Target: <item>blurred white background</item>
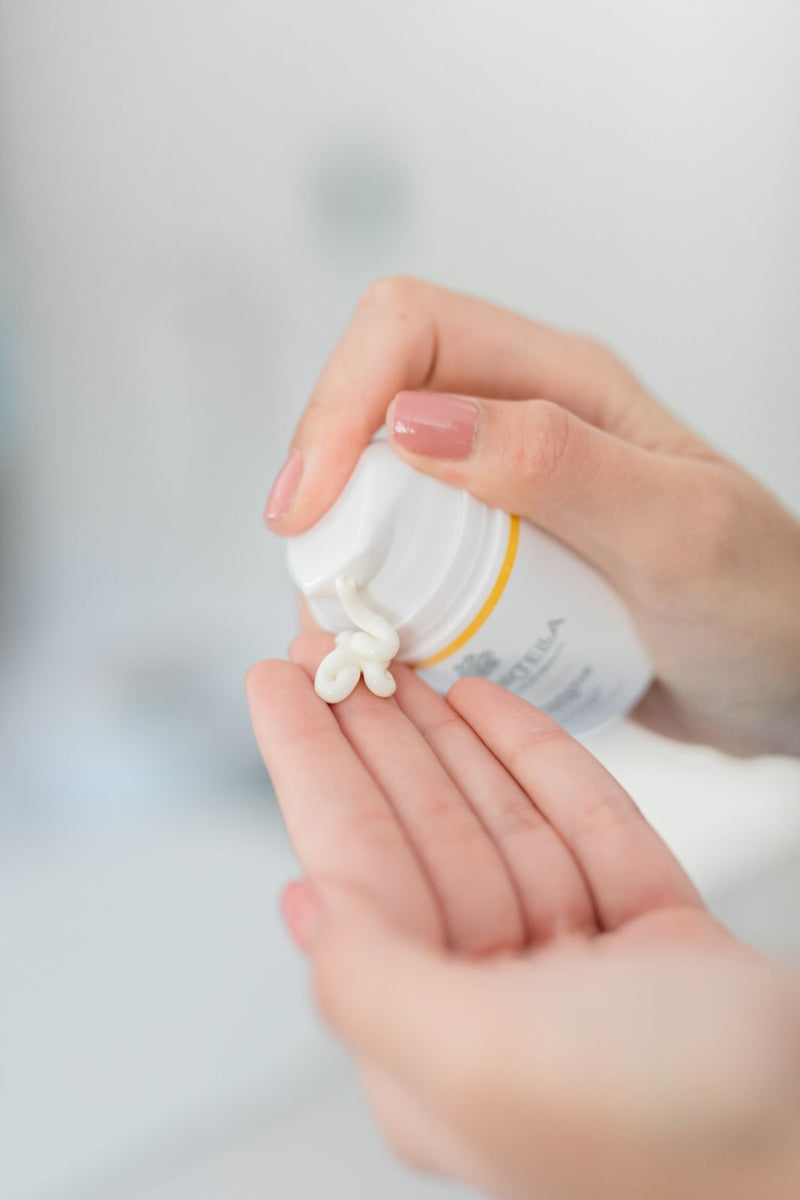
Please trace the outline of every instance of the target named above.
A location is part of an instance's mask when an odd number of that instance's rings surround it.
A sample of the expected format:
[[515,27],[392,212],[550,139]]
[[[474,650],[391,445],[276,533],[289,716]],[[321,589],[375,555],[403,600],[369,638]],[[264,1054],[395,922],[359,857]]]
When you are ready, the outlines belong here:
[[[276,923],[276,893],[294,870],[243,711],[241,673],[254,658],[284,651],[294,620],[282,549],[263,532],[259,513],[314,378],[368,281],[394,271],[420,275],[608,339],[686,419],[752,470],[799,513],[800,89],[796,67],[800,11],[790,0],[606,0],[407,0],[401,7],[374,0],[293,0],[0,0],[0,789],[0,1195],[11,1200],[423,1197],[456,1194],[391,1166],[360,1108],[348,1069],[318,1029],[305,999],[303,971]],[[729,921],[762,946],[799,950],[800,777],[796,764],[776,760],[739,764],[620,727],[596,744]]]

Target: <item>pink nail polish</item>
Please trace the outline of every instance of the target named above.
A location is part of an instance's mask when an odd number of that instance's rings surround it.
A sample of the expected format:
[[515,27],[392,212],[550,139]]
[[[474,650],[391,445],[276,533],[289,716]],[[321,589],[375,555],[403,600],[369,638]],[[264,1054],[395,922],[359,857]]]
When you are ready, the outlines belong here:
[[280,906],[283,919],[296,945],[302,950],[307,950],[313,940],[317,930],[319,914],[319,902],[313,889],[305,881],[293,881],[284,888],[281,897]]
[[393,440],[401,447],[413,453],[444,459],[457,460],[467,458],[473,449],[478,430],[479,406],[469,398],[449,394],[407,391],[398,393],[390,407],[389,418]]
[[265,516],[268,521],[283,517],[288,512],[298,488],[303,470],[303,459],[298,449],[292,448],[274,483],[266,505]]

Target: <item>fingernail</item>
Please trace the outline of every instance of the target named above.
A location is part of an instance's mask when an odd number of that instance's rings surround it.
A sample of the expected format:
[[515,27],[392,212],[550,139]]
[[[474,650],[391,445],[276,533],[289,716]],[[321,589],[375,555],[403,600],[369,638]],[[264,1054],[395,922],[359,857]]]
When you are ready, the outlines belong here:
[[320,903],[314,889],[304,881],[293,881],[286,886],[281,894],[280,906],[282,917],[296,945],[303,951],[307,951],[315,937],[319,922]]
[[303,459],[298,449],[292,448],[286,460],[278,474],[271,490],[265,511],[266,520],[272,520],[285,516],[291,506],[303,473]]
[[478,430],[479,406],[469,398],[449,394],[406,391],[397,394],[390,407],[388,419],[394,441],[400,446],[414,453],[439,458],[455,460],[467,458],[473,449]]

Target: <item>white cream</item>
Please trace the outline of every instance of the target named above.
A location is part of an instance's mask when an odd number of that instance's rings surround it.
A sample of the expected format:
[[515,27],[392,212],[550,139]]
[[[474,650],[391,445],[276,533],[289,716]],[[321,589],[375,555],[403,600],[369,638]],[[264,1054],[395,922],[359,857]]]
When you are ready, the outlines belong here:
[[344,611],[358,629],[337,634],[335,648],[320,663],[315,676],[314,685],[317,694],[328,703],[338,703],[351,694],[363,674],[366,686],[377,696],[388,699],[396,690],[396,682],[387,668],[399,650],[399,637],[395,629],[381,616],[369,608],[359,597],[354,580],[348,575],[338,575],[335,580],[336,591]]

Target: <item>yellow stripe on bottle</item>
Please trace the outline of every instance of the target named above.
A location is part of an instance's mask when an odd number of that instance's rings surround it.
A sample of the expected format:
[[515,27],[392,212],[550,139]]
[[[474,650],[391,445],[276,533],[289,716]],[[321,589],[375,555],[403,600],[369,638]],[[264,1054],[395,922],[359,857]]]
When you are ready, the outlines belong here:
[[439,663],[453,654],[469,641],[486,621],[496,606],[505,589],[513,567],[518,546],[520,518],[516,515],[511,515],[508,540],[504,557],[499,573],[487,598],[477,614],[462,632],[440,651],[426,659],[411,665],[415,670],[427,668]]

